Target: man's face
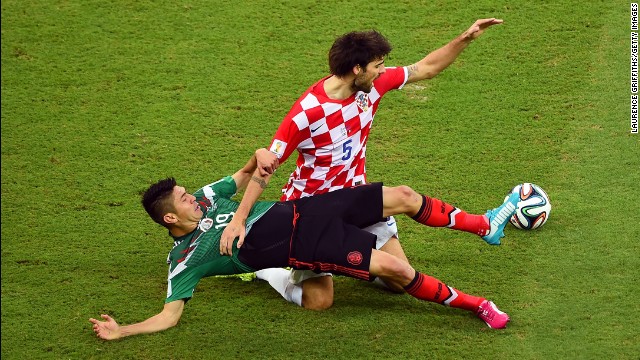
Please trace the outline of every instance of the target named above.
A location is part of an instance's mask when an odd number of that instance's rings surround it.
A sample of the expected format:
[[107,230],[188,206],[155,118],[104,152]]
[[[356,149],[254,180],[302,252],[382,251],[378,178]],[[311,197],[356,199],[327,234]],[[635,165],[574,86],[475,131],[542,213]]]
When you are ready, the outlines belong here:
[[175,210],[175,215],[178,221],[184,223],[193,222],[197,222],[201,219],[203,214],[194,196],[186,192],[185,188],[180,186],[174,186],[173,191],[173,202]]
[[377,59],[368,63],[365,69],[361,69],[361,71],[355,76],[353,87],[355,91],[362,91],[368,94],[371,90],[373,85],[373,81],[382,75],[386,70],[384,64],[384,58],[380,58],[382,59]]

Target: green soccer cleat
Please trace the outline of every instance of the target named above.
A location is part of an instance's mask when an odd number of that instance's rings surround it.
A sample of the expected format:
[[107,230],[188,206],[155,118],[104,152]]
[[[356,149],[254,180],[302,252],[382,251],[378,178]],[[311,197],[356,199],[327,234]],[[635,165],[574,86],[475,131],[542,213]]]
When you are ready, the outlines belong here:
[[514,215],[518,202],[520,199],[519,193],[511,193],[502,205],[492,210],[488,210],[486,214],[490,224],[490,233],[482,237],[489,245],[500,245],[500,240],[504,235],[504,229],[510,218]]
[[243,281],[252,281],[256,279],[256,273],[254,272],[249,273],[237,274],[238,277]]

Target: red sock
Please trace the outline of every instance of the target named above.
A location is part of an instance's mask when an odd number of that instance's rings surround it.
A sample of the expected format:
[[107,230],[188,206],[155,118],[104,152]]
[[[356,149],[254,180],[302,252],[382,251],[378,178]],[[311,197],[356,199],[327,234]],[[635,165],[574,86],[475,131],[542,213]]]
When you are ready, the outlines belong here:
[[487,218],[483,215],[479,215],[469,214],[457,208],[438,199],[428,197],[423,195],[423,200],[422,205],[417,214],[412,217],[416,221],[425,225],[435,227],[449,227],[454,229],[472,233],[482,236],[487,235],[491,229]]
[[463,309],[475,312],[485,299],[466,294],[458,290],[448,286],[437,279],[424,274],[417,272],[411,283],[404,287],[409,294],[421,300],[440,303],[440,304]]

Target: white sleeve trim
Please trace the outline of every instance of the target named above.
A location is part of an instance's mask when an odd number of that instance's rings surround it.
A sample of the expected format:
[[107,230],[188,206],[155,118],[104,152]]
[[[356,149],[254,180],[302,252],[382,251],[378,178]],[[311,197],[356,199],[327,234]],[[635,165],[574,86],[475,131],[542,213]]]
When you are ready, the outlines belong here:
[[407,82],[408,80],[408,70],[406,66],[402,67],[402,68],[404,72],[404,80],[402,84],[398,87],[398,89],[402,89]]

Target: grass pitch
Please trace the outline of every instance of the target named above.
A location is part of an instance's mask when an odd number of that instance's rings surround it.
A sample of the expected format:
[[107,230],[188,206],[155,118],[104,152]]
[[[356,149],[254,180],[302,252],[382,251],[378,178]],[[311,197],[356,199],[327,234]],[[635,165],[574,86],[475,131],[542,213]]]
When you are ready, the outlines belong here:
[[[640,137],[629,132],[629,3],[561,1],[548,2],[480,1],[462,6],[456,2],[287,1],[278,3],[262,0],[249,2],[2,1],[2,300],[2,358],[144,359],[297,358],[366,358],[637,359],[640,353],[640,286],[640,274],[637,185],[640,181]],[[466,312],[387,293],[369,284],[337,277],[335,307],[325,312],[308,312],[285,302],[263,282],[243,282],[236,278],[203,279],[176,329],[106,343],[94,337],[87,319],[107,312],[123,325],[143,320],[161,310],[166,289],[166,255],[172,244],[164,231],[149,220],[139,204],[139,193],[154,181],[171,174],[192,190],[239,168],[257,147],[267,146],[282,117],[308,85],[327,73],[326,54],[334,38],[347,31],[374,28],[384,33],[395,47],[386,65],[409,65],[464,31],[478,18],[501,17],[506,23],[490,29],[441,75],[385,96],[368,144],[368,178],[391,185],[405,184],[479,214],[501,202],[506,192],[520,182],[534,182],[548,191],[554,208],[549,221],[540,231],[524,232],[509,226],[502,247],[490,247],[471,235],[419,226],[408,219],[398,218],[404,249],[416,268],[466,292],[489,297],[513,317],[506,331],[490,331],[482,322]],[[275,177],[264,197],[274,199],[294,165],[289,159]]]

